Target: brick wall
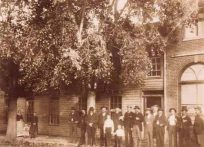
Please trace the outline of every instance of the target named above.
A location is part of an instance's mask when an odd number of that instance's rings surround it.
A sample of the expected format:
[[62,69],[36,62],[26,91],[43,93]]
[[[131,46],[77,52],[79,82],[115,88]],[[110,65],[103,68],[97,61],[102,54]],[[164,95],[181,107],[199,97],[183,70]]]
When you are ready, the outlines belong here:
[[167,50],[166,55],[167,55],[166,60],[166,86],[166,96],[165,98],[166,110],[167,112],[170,107],[175,107],[180,110],[180,88],[179,84],[181,75],[185,69],[189,66],[193,64],[200,63],[204,63],[204,39],[199,39],[197,40],[183,41],[179,42],[176,46],[172,46]]

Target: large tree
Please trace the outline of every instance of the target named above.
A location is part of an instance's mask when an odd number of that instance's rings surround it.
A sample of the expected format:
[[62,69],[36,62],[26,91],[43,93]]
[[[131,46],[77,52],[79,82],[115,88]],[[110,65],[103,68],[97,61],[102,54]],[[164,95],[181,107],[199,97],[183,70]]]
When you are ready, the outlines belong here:
[[[134,85],[140,88],[144,83],[144,79],[151,67],[148,56],[162,53],[177,31],[190,17],[195,12],[194,8],[190,11],[186,11],[187,5],[186,1],[174,0],[126,0],[47,0],[9,0],[1,0],[0,21],[1,32],[0,41],[1,45],[0,50],[0,81],[1,89],[8,95],[9,105],[9,116],[7,132],[7,136],[13,140],[16,136],[16,103],[18,97],[28,95],[32,93],[40,93],[52,90],[59,90],[65,85],[69,85],[75,81],[85,89],[94,93],[99,84],[110,85],[114,88],[119,88],[118,85]],[[94,101],[94,96],[92,96],[92,101]],[[88,106],[95,105],[93,103]]]

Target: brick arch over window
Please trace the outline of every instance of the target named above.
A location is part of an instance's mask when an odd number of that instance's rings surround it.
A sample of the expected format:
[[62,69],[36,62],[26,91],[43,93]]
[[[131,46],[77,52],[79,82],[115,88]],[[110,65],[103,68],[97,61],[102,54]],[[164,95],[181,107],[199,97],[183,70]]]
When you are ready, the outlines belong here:
[[180,78],[181,92],[181,105],[185,106],[189,106],[191,107],[199,105],[202,107],[204,107],[204,64],[195,64],[186,68],[183,72]]

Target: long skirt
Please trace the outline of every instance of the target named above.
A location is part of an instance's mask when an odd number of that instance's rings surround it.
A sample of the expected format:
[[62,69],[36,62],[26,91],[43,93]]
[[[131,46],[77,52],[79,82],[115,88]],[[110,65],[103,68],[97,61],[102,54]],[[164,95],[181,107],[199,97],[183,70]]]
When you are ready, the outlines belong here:
[[24,132],[24,124],[23,120],[19,120],[21,121],[17,121],[17,137],[23,136]]

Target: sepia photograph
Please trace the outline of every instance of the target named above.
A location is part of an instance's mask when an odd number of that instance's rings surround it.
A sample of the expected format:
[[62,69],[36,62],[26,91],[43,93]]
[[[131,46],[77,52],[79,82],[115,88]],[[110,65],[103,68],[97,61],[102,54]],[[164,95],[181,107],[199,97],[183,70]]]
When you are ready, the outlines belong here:
[[0,147],[204,147],[204,0],[0,0]]

